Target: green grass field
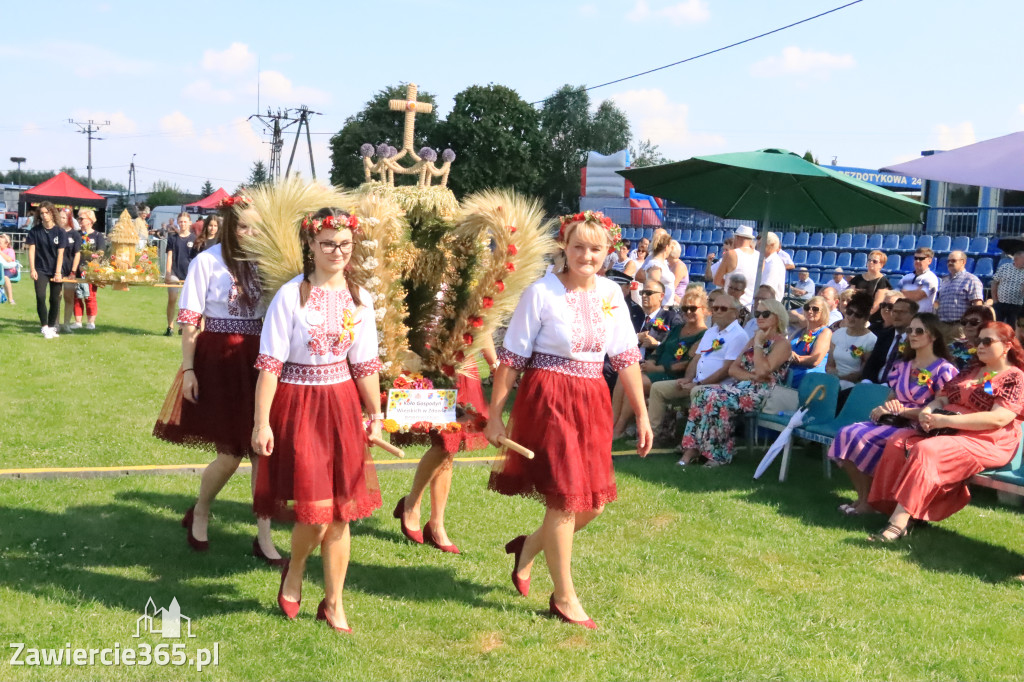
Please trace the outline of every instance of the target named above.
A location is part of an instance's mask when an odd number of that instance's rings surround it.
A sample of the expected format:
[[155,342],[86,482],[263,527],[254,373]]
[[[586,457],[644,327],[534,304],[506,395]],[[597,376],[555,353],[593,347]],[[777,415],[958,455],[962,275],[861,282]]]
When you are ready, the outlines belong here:
[[[1015,579],[1024,568],[1024,516],[980,490],[973,505],[945,522],[917,531],[897,547],[877,547],[863,540],[884,519],[840,516],[834,508],[850,491],[842,478],[823,479],[817,448],[796,454],[788,483],[750,480],[755,463],[740,455],[730,468],[680,470],[671,454],[616,458],[620,498],[576,540],[574,567],[578,590],[600,629],[590,633],[544,616],[551,584],[542,560],[536,565],[531,597],[519,598],[510,584],[503,542],[539,523],[543,509],[535,502],[486,492],[487,466],[456,467],[447,530],[465,553],[455,557],[407,543],[388,512],[411,483],[412,469],[380,471],[385,509],[353,526],[353,559],[344,598],[353,636],[340,636],[312,619],[323,588],[318,557],[309,565],[301,617],[290,623],[276,612],[277,573],[248,556],[253,534],[246,475],[234,477],[215,505],[209,554],[190,552],[178,520],[196,495],[197,476],[157,476],[96,479],[0,480],[0,641],[42,648],[137,648],[162,642],[158,635],[133,636],[148,598],[165,608],[174,597],[193,624],[187,652],[219,646],[219,664],[203,671],[174,667],[12,667],[10,648],[0,665],[0,680],[51,679],[591,680],[630,679],[1016,680],[1021,678],[1024,586]],[[3,380],[0,384],[0,468],[202,462],[206,454],[164,444],[148,435],[178,360],[178,338],[162,338],[164,291],[140,288],[124,293],[101,290],[100,329],[45,341],[38,333],[30,287],[21,283],[16,307],[0,306]],[[278,546],[287,550],[288,527],[274,530]]]

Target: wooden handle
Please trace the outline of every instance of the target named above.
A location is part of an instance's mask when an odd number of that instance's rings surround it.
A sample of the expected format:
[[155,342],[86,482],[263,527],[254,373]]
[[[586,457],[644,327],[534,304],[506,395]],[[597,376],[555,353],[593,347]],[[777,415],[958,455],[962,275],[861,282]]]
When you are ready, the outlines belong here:
[[401,449],[382,439],[374,437],[369,438],[369,443],[382,449],[394,456],[400,458],[404,458],[404,451]]
[[534,452],[511,440],[503,436],[499,438],[499,443],[505,447],[519,454],[528,459],[534,459]]
[[164,288],[183,288],[183,283],[179,282],[177,283],[160,283],[154,284],[155,287]]

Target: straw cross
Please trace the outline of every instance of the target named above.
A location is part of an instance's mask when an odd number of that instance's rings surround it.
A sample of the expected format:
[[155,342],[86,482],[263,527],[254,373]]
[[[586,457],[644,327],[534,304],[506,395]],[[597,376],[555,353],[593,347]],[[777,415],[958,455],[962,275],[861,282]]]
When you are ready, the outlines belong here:
[[416,84],[410,82],[407,87],[407,96],[405,100],[389,100],[389,108],[393,111],[405,111],[403,142],[403,149],[412,150],[414,141],[415,114],[420,113],[426,114],[432,112],[432,104],[425,102],[417,101],[418,88]]

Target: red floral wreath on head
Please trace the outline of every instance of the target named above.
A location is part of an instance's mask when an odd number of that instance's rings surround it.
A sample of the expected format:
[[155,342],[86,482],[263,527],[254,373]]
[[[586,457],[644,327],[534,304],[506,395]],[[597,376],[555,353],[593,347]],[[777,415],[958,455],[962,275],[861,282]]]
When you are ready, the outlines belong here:
[[560,220],[560,229],[558,234],[557,241],[564,243],[564,236],[567,227],[575,223],[582,223],[586,222],[597,225],[608,231],[610,243],[609,253],[616,251],[621,238],[621,228],[608,217],[601,212],[588,210],[574,214],[565,215]]
[[251,204],[252,202],[251,198],[243,194],[237,194],[237,195],[226,197],[219,202],[218,207],[220,209],[227,209],[232,208],[237,205],[239,205],[243,208]]
[[301,225],[302,230],[311,235],[315,235],[325,229],[340,229],[347,228],[355,232],[359,229],[359,220],[357,216],[351,215],[340,217],[329,215],[322,218],[315,217],[311,214],[303,218]]

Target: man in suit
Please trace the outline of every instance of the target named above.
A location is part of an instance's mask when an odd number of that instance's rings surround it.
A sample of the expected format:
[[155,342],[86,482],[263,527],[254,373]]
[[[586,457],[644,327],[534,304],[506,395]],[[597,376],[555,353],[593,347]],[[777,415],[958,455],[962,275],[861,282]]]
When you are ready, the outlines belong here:
[[901,298],[893,302],[891,316],[892,326],[881,330],[878,335],[876,344],[864,366],[862,382],[886,384],[889,372],[893,364],[899,357],[899,344],[905,340],[905,332],[911,321],[918,311],[918,302],[905,298]]
[[641,292],[641,306],[644,316],[638,331],[638,343],[642,357],[646,357],[647,351],[657,347],[667,336],[671,327],[680,323],[678,313],[673,309],[662,309],[662,304],[665,292],[662,283],[653,279],[648,279],[643,285]]

